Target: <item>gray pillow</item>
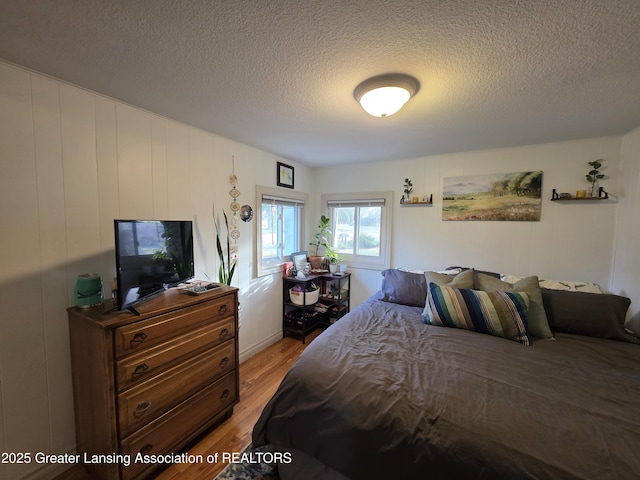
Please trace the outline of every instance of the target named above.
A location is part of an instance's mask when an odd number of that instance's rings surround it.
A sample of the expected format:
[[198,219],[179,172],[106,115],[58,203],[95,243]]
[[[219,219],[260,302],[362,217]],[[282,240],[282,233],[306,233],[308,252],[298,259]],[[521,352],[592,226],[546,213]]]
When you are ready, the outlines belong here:
[[474,269],[469,269],[461,272],[454,276],[431,271],[425,272],[425,277],[427,285],[430,283],[434,283],[440,286],[446,286],[454,288],[472,289],[474,285]]
[[545,308],[547,312],[551,329],[555,331],[614,340],[619,340],[639,344],[640,340],[627,333],[624,328],[626,313],[631,302],[629,298],[610,294],[601,294],[572,291],[555,290],[542,288],[541,292]]
[[489,292],[504,291],[508,292],[512,291],[528,293],[530,297],[529,313],[528,318],[528,333],[536,337],[548,339],[552,339],[553,335],[550,328],[544,306],[538,276],[530,276],[522,279],[514,284],[502,281],[492,276],[481,274],[477,274],[476,279],[477,289]]
[[[431,282],[439,286],[444,286],[461,289],[473,289],[474,285],[474,269],[469,269],[461,272],[454,276],[431,271],[425,272],[424,276],[427,287]],[[423,320],[428,323],[430,318],[430,308],[427,302],[423,312]]]
[[427,290],[427,283],[423,274],[414,273],[396,269],[388,269],[381,272],[383,278],[379,294],[378,299],[386,302],[402,304],[412,306],[424,307],[426,302]]

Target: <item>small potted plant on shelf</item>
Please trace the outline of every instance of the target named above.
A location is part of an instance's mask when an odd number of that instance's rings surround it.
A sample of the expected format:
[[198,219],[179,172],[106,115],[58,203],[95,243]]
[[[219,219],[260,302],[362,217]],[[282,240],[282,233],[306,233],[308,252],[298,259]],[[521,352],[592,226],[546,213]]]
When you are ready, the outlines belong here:
[[411,201],[411,194],[413,190],[412,182],[409,178],[405,178],[404,183],[404,194],[401,200],[401,203],[410,203]]
[[591,184],[590,197],[595,197],[598,193],[598,188],[597,188],[599,181],[605,178],[605,175],[600,172],[599,170],[602,166],[603,159],[598,159],[598,160],[587,162],[591,169],[587,175],[586,173],[586,178]]
[[340,264],[342,263],[342,259],[339,254],[335,248],[331,246],[327,246],[325,249],[325,255],[329,262],[329,269],[331,273],[337,273],[340,269]]
[[308,244],[313,248],[313,255],[309,255],[309,261],[312,269],[321,269],[324,258],[324,256],[319,254],[322,247],[325,251],[329,248],[329,239],[331,232],[329,228],[330,222],[330,218],[324,215],[322,215],[317,226],[317,231],[314,235],[314,240]]

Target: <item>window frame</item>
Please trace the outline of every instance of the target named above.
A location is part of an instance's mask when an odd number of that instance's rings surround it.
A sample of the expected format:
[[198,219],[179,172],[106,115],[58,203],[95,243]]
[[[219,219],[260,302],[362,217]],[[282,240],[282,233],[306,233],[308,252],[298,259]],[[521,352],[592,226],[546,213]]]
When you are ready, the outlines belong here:
[[330,203],[360,203],[364,206],[371,201],[383,199],[384,203],[381,210],[380,229],[380,254],[375,256],[339,253],[340,255],[350,267],[375,270],[383,270],[391,267],[391,236],[393,195],[393,191],[376,191],[374,192],[336,193],[321,195],[321,205],[326,215],[331,219],[332,231],[332,244],[333,242],[335,233],[333,230],[334,219],[331,210]]
[[[309,199],[307,194],[301,192],[288,190],[284,192],[282,188],[274,188],[260,185],[256,185],[256,189],[257,211],[255,216],[256,224],[255,228],[256,238],[254,253],[254,274],[256,278],[270,275],[280,273],[282,269],[282,264],[290,260],[289,255],[294,252],[301,250],[305,240],[307,210],[309,203]],[[282,252],[282,256],[278,256],[277,259],[266,262],[262,261],[262,209],[265,196],[283,200],[302,204],[300,216],[298,236],[298,249],[291,252]]]

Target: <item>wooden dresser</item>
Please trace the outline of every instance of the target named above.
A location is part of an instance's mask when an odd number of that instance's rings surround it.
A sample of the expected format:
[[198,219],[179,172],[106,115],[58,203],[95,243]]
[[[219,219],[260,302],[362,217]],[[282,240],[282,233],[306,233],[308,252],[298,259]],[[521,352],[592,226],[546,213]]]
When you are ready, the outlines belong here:
[[154,459],[156,455],[178,452],[203,431],[231,415],[239,397],[237,324],[238,326],[237,288],[222,286],[194,297],[176,289],[169,290],[137,306],[138,316],[128,312],[105,313],[105,305],[86,309],[74,307],[68,309],[75,413],[77,450],[87,469],[98,479],[143,479],[163,464],[136,462],[136,458]]

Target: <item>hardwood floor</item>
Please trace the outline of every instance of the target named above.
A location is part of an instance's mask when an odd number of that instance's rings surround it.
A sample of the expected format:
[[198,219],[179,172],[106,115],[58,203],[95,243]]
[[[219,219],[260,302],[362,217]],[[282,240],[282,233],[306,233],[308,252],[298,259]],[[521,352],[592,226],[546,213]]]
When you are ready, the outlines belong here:
[[[189,454],[206,456],[218,452],[242,452],[251,442],[252,429],[264,407],[276,390],[282,379],[293,363],[304,349],[322,330],[317,330],[308,335],[306,346],[298,339],[286,337],[240,364],[240,402],[236,405],[232,416],[210,432],[204,435],[189,450]],[[215,478],[227,464],[221,463],[205,464],[175,464],[160,472],[154,477],[160,480],[210,480]],[[69,470],[54,480],[93,480],[81,467]]]

